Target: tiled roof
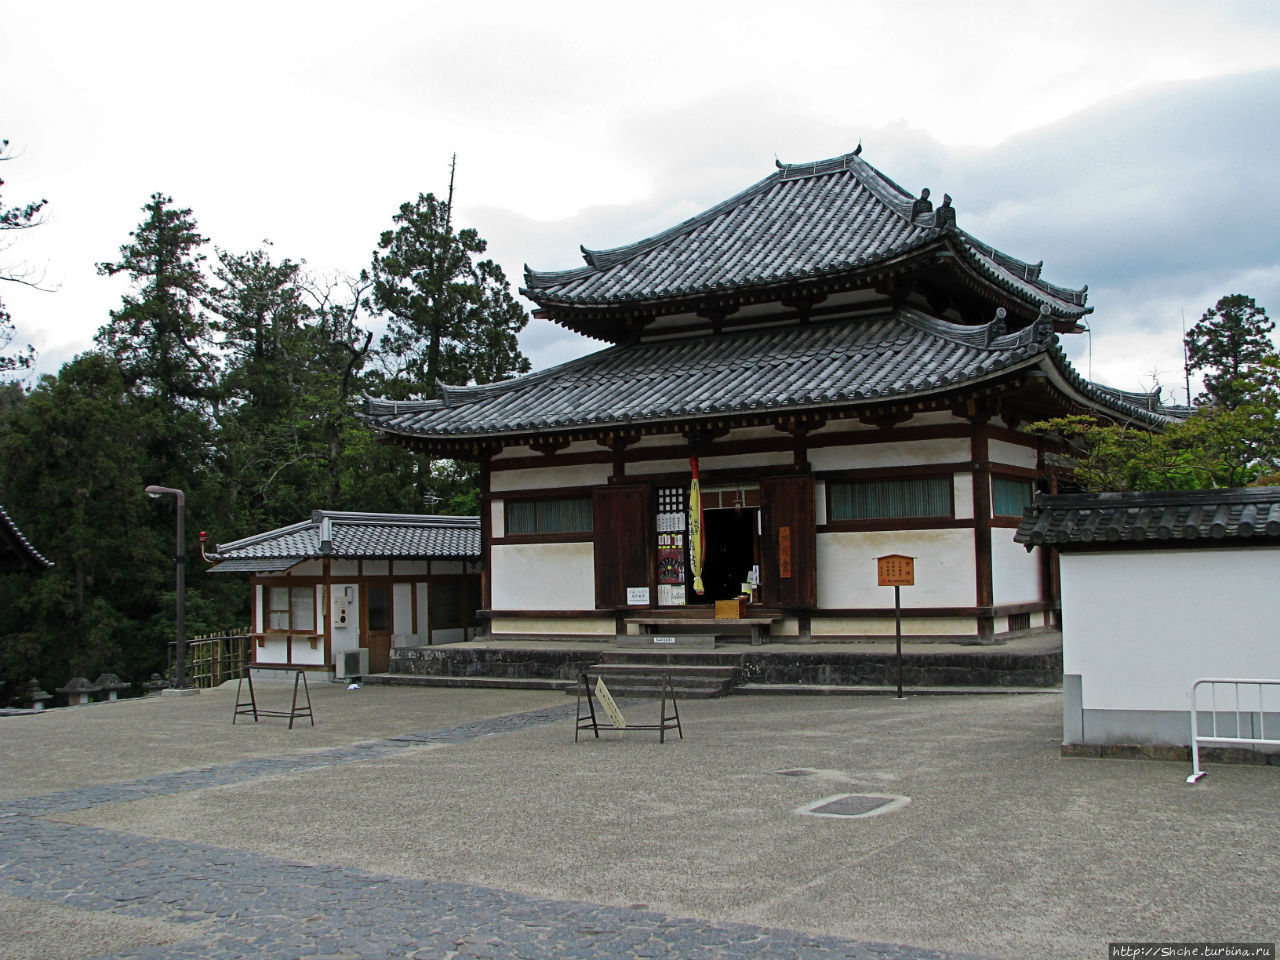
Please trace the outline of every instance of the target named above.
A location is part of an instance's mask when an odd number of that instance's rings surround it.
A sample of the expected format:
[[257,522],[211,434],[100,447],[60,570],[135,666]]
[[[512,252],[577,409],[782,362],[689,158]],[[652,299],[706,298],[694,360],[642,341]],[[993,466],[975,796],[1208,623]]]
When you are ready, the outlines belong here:
[[218,546],[216,572],[279,571],[307,559],[325,557],[351,559],[477,559],[481,554],[479,518],[443,516],[314,511],[310,520]]
[[52,567],[53,563],[44,558],[30,543],[3,507],[0,507],[0,572],[15,572],[24,570],[36,572]]
[[1023,366],[1039,365],[1052,371],[1055,381],[1087,403],[1124,418],[1154,424],[1166,422],[1164,415],[1130,404],[1080,378],[1069,365],[1046,321],[1007,335],[999,322],[977,327],[955,324],[907,309],[865,318],[621,345],[521,378],[476,387],[439,387],[437,400],[389,401],[366,398],[363,421],[387,434],[427,438],[479,438],[650,424],[726,415],[863,406],[954,390]]
[[1048,283],[1040,278],[1041,266],[1010,256],[956,228],[954,218],[933,209],[915,212],[915,198],[854,153],[817,163],[783,166],[747,190],[672,228],[637,243],[606,250],[582,250],[587,266],[565,271],[543,272],[526,268],[524,294],[541,305],[606,306],[714,294],[754,287],[766,287],[847,273],[891,259],[937,241],[945,243],[989,281],[1032,304],[1047,306],[1054,317],[1074,319],[1092,311],[1085,305],[1087,289],[1073,290]]
[[1027,546],[1048,545],[1064,549],[1086,549],[1118,544],[1141,545],[1208,543],[1225,540],[1280,543],[1280,486],[1210,490],[1041,495],[1025,511],[1014,540]]

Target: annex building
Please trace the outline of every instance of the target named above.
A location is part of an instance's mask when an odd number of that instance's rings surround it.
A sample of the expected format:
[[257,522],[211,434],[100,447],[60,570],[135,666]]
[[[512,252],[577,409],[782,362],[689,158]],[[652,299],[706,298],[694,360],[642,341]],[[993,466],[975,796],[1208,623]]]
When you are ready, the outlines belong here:
[[609,345],[600,352],[518,379],[481,386],[439,386],[436,397],[410,401],[367,400],[362,419],[388,442],[480,464],[485,612],[495,638],[606,638],[712,615],[714,601],[747,595],[747,616],[767,623],[772,639],[849,639],[894,633],[893,591],[877,585],[877,557],[895,553],[915,558],[915,585],[902,590],[905,635],[982,642],[1051,625],[1059,600],[1048,551],[1025,552],[1012,537],[1037,485],[1047,486],[1045,443],[1025,429],[1036,420],[1077,411],[1157,428],[1167,419],[1153,397],[1123,393],[1083,380],[1058,346],[1089,312],[1085,291],[1051,284],[1036,264],[1005,254],[962,230],[949,195],[935,209],[926,190],[914,197],[860,157],[858,152],[815,163],[782,166],[750,188],[655,236],[608,250],[583,250],[585,266],[553,273],[527,269],[523,292],[546,318]]

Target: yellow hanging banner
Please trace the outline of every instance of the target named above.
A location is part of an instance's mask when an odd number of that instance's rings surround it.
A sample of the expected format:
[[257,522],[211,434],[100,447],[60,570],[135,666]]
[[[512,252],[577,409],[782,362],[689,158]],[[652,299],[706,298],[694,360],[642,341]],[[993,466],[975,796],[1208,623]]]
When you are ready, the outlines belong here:
[[704,593],[704,585],[701,578],[705,545],[703,529],[697,458],[690,458],[692,476],[689,499],[689,536],[690,566],[694,578],[693,585],[695,593],[700,596]]

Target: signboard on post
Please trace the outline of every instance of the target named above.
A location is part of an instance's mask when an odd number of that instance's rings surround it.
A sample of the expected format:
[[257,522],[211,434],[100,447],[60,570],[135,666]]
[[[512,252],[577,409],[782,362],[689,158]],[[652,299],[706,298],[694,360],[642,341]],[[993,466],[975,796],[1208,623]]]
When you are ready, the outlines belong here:
[[914,558],[910,556],[893,554],[877,557],[878,586],[892,586],[895,592],[896,659],[897,663],[897,699],[903,699],[903,669],[900,588],[904,586],[914,586]]
[[894,554],[877,557],[878,575],[878,586],[914,586],[914,557]]

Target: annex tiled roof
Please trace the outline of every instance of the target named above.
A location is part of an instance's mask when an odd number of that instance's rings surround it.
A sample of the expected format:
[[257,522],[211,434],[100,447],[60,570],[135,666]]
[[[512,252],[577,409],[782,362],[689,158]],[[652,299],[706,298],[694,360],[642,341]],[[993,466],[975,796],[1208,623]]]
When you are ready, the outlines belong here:
[[925,209],[909,194],[855,153],[811,164],[785,165],[743,192],[674,227],[639,242],[607,250],[582,250],[587,266],[549,273],[526,268],[524,294],[541,305],[606,306],[712,294],[754,287],[771,286],[856,271],[945,239],[981,276],[1032,304],[1047,306],[1053,316],[1074,319],[1092,311],[1086,304],[1087,288],[1075,290],[1048,283],[1041,278],[1041,264],[1031,264],[997,250],[957,228],[948,197],[942,209]]
[[15,572],[25,570],[37,573],[54,565],[39,553],[26,538],[16,524],[4,509],[0,506],[0,572]]
[[525,377],[482,386],[458,387],[439,386],[437,399],[409,401],[366,400],[362,420],[379,431],[408,437],[469,439],[651,424],[727,415],[849,407],[949,391],[1025,366],[1042,365],[1061,386],[1087,403],[1126,419],[1159,425],[1168,418],[1127,402],[1077,376],[1060,349],[1047,319],[1009,335],[998,322],[978,327],[955,324],[907,309],[866,318],[619,345]]
[[422,515],[315,511],[309,520],[218,546],[216,572],[275,571],[286,569],[303,560],[324,557],[355,559],[473,559],[481,557],[480,518]]
[[1033,505],[1026,508],[1014,540],[1030,549],[1038,544],[1063,549],[1092,549],[1113,545],[1143,545],[1207,543],[1226,540],[1280,544],[1280,487],[1247,488],[1179,491],[1038,495]]

